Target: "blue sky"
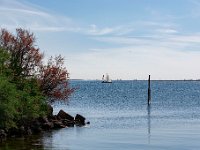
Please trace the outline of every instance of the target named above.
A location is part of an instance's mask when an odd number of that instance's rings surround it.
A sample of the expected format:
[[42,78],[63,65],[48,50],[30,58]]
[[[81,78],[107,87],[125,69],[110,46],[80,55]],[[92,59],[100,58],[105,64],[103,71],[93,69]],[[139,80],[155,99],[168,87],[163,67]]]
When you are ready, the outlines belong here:
[[0,0],[0,27],[5,28],[13,32],[19,27],[27,29],[35,33],[37,40],[37,44],[44,53],[47,58],[51,56],[60,54],[65,57],[66,67],[70,73],[71,78],[88,79],[100,79],[104,73],[109,73],[112,79],[148,79],[148,74],[152,74],[152,79],[200,79],[200,71],[199,67],[200,61],[200,0],[106,0],[16,0]]

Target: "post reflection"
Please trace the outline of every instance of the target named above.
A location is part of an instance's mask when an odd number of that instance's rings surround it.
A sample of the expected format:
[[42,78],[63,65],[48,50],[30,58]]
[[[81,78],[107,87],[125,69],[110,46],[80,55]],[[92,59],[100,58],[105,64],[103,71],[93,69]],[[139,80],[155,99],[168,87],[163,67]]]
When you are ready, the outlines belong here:
[[148,105],[147,108],[147,114],[148,128],[148,144],[150,144],[151,136],[151,105]]

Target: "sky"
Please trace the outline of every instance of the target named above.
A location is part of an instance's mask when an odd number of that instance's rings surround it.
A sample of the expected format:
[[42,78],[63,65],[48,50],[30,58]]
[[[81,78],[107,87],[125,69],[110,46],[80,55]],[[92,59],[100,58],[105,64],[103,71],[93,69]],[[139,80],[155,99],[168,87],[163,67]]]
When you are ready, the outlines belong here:
[[71,79],[101,79],[103,74],[108,73],[113,80],[118,79],[130,80],[135,79],[148,79],[149,73],[152,79],[163,80],[200,79],[200,0],[0,0],[0,28],[5,28],[14,34],[16,28],[23,28],[33,32],[36,38],[36,46],[40,48],[41,52],[44,52],[46,59],[51,56],[55,56],[61,54],[65,59],[65,65],[69,73]]

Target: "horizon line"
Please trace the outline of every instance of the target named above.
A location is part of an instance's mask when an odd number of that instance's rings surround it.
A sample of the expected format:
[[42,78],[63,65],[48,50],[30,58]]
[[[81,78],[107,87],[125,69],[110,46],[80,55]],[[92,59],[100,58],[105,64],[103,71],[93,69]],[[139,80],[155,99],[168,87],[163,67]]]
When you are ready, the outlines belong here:
[[[151,81],[200,81],[200,79],[151,79]],[[149,79],[114,79],[111,81],[140,81],[147,80]],[[81,79],[71,78],[68,80],[74,80],[89,81],[95,81],[93,80],[97,81],[101,81],[101,79]]]

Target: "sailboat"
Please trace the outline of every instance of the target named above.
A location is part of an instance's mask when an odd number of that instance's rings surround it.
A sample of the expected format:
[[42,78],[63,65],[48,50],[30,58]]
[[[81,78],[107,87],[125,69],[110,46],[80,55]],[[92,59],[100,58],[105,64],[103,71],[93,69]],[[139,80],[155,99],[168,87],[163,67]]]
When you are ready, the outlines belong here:
[[104,74],[102,78],[102,83],[112,83],[112,81],[107,73],[105,77]]

